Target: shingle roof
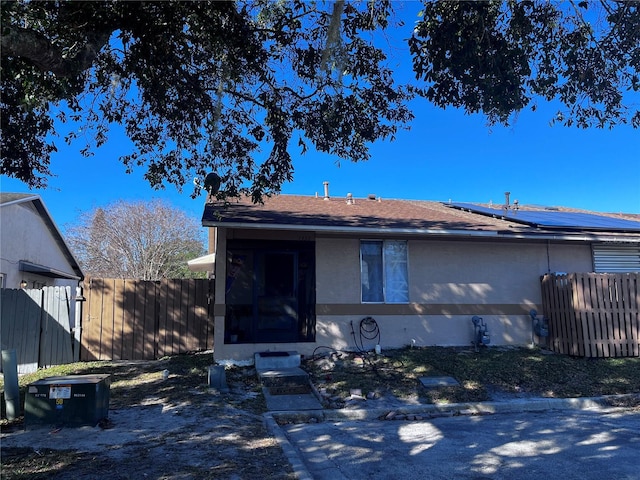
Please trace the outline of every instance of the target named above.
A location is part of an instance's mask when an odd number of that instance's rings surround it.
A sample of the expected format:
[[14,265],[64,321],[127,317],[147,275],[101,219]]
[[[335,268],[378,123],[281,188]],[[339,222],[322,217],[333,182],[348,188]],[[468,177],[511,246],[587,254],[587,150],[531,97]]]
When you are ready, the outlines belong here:
[[[562,233],[555,229],[551,232],[541,228],[497,217],[488,216],[454,208],[442,202],[413,200],[354,198],[351,203],[344,198],[330,198],[296,195],[277,195],[263,199],[265,204],[254,204],[246,198],[225,205],[221,203],[206,203],[202,220],[203,226],[224,226],[242,228],[260,228],[317,231],[356,231],[401,232],[412,234],[515,236],[541,236],[548,233],[555,235]],[[601,239],[610,232],[587,232],[593,240]],[[640,234],[627,234],[631,241],[640,241]],[[586,232],[574,229],[568,233],[575,236]]]
[[252,225],[302,227],[312,230],[316,228],[369,228],[403,230],[458,230],[489,231],[518,230],[522,226],[512,222],[476,215],[450,208],[439,202],[406,200],[357,198],[350,204],[343,198],[331,198],[327,200],[321,197],[290,195],[279,195],[266,198],[263,205],[256,205],[245,199],[225,206],[220,204],[210,203],[206,205],[203,217],[203,226],[228,225]]

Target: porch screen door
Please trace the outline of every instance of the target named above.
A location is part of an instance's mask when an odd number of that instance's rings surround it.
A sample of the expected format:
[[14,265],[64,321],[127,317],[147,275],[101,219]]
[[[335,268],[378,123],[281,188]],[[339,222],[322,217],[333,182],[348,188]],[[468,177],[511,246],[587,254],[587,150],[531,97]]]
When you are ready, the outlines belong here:
[[296,252],[265,252],[258,256],[257,308],[256,329],[258,342],[289,342],[296,341],[298,336],[298,297],[297,286],[298,258]]

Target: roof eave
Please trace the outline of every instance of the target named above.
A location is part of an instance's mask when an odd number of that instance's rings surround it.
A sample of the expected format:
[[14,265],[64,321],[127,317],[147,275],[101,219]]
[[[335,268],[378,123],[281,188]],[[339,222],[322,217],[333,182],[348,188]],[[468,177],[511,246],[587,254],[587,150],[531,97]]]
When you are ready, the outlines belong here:
[[262,224],[238,222],[218,222],[203,220],[202,225],[206,227],[218,227],[259,230],[264,229],[286,231],[296,231],[338,233],[384,234],[421,235],[448,237],[467,237],[490,238],[553,241],[598,242],[640,242],[640,236],[627,235],[608,232],[590,234],[583,232],[519,232],[479,230],[399,228],[371,227],[333,226],[277,224]]
[[72,269],[76,275],[72,276],[75,279],[82,280],[84,279],[84,275],[77,260],[68,247],[61,233],[39,195],[33,194],[7,202],[1,204],[3,207],[21,203],[32,202],[38,213],[39,213],[60,249],[62,250],[63,254],[67,259]]

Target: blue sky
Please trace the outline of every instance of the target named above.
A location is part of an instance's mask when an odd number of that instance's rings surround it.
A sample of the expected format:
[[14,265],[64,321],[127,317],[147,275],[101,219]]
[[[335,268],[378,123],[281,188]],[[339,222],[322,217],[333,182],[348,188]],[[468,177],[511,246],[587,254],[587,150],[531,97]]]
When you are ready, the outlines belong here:
[[[438,109],[424,100],[415,100],[412,105],[416,117],[409,131],[399,131],[395,142],[381,142],[371,146],[371,161],[354,164],[326,155],[311,152],[294,158],[294,181],[283,186],[282,193],[312,195],[323,192],[323,182],[328,180],[331,197],[344,197],[349,192],[358,198],[372,193],[385,198],[393,198],[469,202],[504,202],[504,191],[511,191],[511,200],[518,199],[521,205],[564,206],[604,212],[640,213],[640,149],[637,144],[640,132],[626,125],[609,130],[567,128],[548,124],[557,109],[540,100],[536,112],[523,111],[509,127],[498,126],[488,127],[482,115],[467,115],[455,109]],[[57,176],[51,179],[48,189],[31,191],[41,196],[58,226],[64,231],[66,225],[75,222],[79,213],[122,199],[127,200],[165,199],[199,220],[205,198],[190,199],[191,184],[181,193],[171,186],[159,191],[151,189],[144,179],[142,168],[129,175],[116,158],[126,152],[128,140],[115,132],[108,143],[95,151],[95,156],[87,159],[80,155],[81,141],[69,147],[59,142],[59,150],[51,159],[52,170]],[[2,176],[0,186],[2,192],[30,192],[22,182]],[[291,152],[297,152],[294,139]]]

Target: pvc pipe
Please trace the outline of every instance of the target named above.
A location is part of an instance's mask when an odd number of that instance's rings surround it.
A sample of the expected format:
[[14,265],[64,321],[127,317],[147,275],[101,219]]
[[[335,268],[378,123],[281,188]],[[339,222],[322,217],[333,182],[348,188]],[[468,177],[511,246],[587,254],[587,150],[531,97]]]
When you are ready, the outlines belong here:
[[2,350],[1,354],[2,362],[2,369],[4,376],[4,382],[6,413],[7,420],[14,420],[19,416],[20,410],[20,404],[19,387],[17,369],[17,358],[16,349],[11,350]]

